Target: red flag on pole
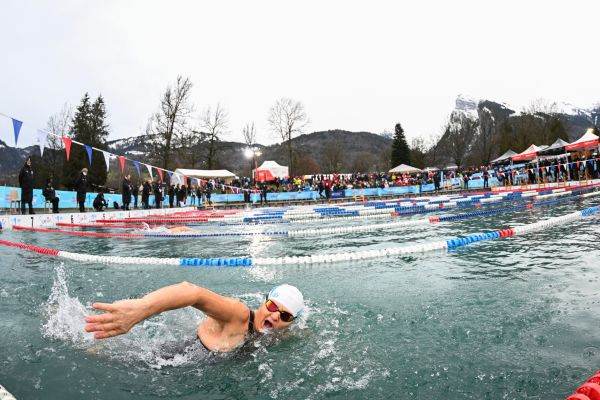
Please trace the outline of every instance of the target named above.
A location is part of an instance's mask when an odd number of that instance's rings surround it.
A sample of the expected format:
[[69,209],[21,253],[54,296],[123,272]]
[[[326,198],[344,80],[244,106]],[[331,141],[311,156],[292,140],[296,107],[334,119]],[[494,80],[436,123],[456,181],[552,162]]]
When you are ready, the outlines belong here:
[[66,153],[66,157],[67,161],[69,161],[71,149],[72,141],[72,139],[68,137],[64,136],[61,137],[61,138],[64,144]]
[[156,168],[160,179],[160,182],[164,181],[163,180],[163,170],[159,168]]
[[119,160],[120,168],[122,173],[124,172],[125,162],[125,157],[123,156],[118,156]]

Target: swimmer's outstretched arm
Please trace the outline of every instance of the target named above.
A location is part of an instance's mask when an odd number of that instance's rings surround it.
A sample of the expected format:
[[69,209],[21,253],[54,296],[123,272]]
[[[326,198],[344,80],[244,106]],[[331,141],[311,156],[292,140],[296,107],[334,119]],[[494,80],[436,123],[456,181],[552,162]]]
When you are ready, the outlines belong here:
[[237,300],[217,294],[207,289],[185,282],[165,287],[150,293],[140,299],[119,300],[113,303],[93,303],[92,308],[106,312],[96,315],[90,315],[85,317],[86,324],[84,329],[88,332],[93,332],[96,339],[107,338],[127,333],[136,324],[152,316],[167,311],[192,306],[199,309],[218,322],[226,323],[236,320],[243,320],[248,314],[247,307]]

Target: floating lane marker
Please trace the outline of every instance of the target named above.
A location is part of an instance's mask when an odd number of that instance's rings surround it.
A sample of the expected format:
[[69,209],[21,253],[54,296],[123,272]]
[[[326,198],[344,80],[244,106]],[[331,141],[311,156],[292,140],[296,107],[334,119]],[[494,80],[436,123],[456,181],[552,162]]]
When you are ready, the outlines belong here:
[[[215,232],[211,233],[201,232],[163,232],[141,231],[133,233],[122,233],[92,232],[18,226],[13,226],[14,230],[48,233],[55,233],[83,237],[132,239],[133,238],[206,238],[229,237],[253,237],[257,236],[278,237],[284,236],[293,237],[303,237],[333,235],[376,231],[382,229],[389,229],[461,220],[492,215],[553,204],[579,197],[590,197],[594,195],[600,195],[600,192],[595,192],[583,194],[575,194],[569,191],[564,191],[545,195],[541,195],[534,198],[535,202],[525,202],[521,200],[519,203],[502,207],[498,207],[452,215],[441,215],[425,218],[367,225],[322,228],[270,231],[246,232]],[[554,197],[564,197],[554,199]]]
[[0,400],[16,400],[14,396],[10,393],[1,385],[0,386]]
[[256,265],[296,265],[329,263],[382,258],[391,256],[445,250],[452,250],[477,242],[521,235],[557,226],[568,224],[574,221],[596,214],[600,211],[600,206],[594,206],[583,210],[529,224],[498,230],[474,234],[426,243],[418,243],[406,246],[338,253],[303,256],[261,258],[239,257],[201,258],[194,257],[182,258],[136,257],[118,256],[107,256],[68,252],[22,243],[0,240],[0,245],[17,248],[22,250],[74,260],[80,262],[88,262],[112,264],[119,264],[178,265],[188,267],[248,267]]

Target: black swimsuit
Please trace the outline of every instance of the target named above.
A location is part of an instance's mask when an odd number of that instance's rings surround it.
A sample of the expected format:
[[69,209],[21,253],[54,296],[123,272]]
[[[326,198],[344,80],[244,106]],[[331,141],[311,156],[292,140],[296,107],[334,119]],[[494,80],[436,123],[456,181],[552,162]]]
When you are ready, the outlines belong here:
[[[254,311],[250,309],[249,310],[249,316],[248,329],[247,336],[253,333],[254,333]],[[211,352],[215,351],[210,349],[202,342],[201,338],[197,335],[197,338],[200,343],[207,351]]]

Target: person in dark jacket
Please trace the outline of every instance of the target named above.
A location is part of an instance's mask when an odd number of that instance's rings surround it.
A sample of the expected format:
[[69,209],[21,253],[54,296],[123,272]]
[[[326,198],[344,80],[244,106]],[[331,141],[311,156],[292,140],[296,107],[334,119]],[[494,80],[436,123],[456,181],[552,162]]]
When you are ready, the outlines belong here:
[[132,193],[134,204],[133,206],[136,210],[138,207],[138,203],[139,187],[136,181],[136,183],[132,185]]
[[174,185],[170,185],[168,189],[168,194],[169,204],[169,208],[173,208],[175,196],[175,187]]
[[157,209],[161,208],[162,198],[162,193],[160,185],[158,181],[155,181],[153,185],[153,193],[155,197],[155,205]]
[[89,184],[87,175],[88,171],[88,168],[83,168],[79,176],[76,180],[74,185],[77,193],[77,201],[79,205],[79,212],[85,212],[85,202]]
[[51,177],[47,181],[45,188],[43,190],[43,195],[46,201],[50,202],[52,205],[52,212],[54,213],[58,213],[59,205],[59,199],[56,195],[56,192],[53,186],[53,182]]
[[125,210],[129,210],[129,206],[131,202],[131,191],[132,191],[130,179],[130,175],[125,175],[123,180],[122,183],[122,209]]
[[149,179],[147,181],[143,183],[142,190],[142,199],[141,197],[142,206],[145,210],[150,208],[149,199],[150,194],[152,190],[151,183]]
[[31,165],[31,159],[32,158],[28,157],[25,162],[19,174],[19,185],[21,189],[21,213],[25,215],[25,205],[28,204],[29,214],[35,214],[32,204],[33,198],[33,171]]
[[265,205],[268,205],[267,197],[268,189],[266,184],[264,183],[262,183],[260,187],[260,204],[263,205],[263,200]]
[[182,185],[180,188],[179,183],[176,188],[176,203],[177,207],[181,207],[182,203],[184,201],[186,194],[186,190],[185,185]]
[[100,212],[104,210],[104,209],[108,207],[108,203],[104,197],[104,196],[102,191],[100,191],[95,198],[93,202],[93,206],[94,210]]

